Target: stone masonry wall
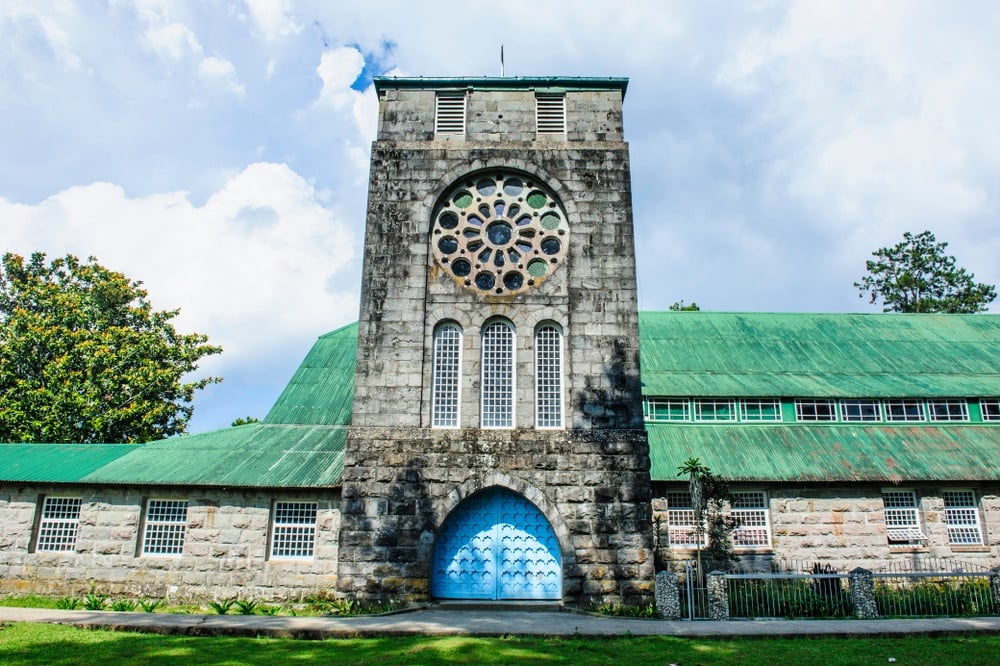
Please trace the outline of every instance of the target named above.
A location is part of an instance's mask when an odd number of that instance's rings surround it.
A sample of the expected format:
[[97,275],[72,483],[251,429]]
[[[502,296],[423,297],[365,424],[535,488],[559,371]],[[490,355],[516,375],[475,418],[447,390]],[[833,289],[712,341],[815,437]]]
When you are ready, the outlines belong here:
[[[882,486],[873,484],[846,486],[780,486],[767,489],[772,537],[772,548],[736,549],[739,555],[810,562],[823,561],[845,570],[857,567],[874,570],[891,563],[915,558],[952,558],[989,567],[1000,565],[1000,485],[959,483],[946,485],[922,483],[899,486],[916,491],[921,527],[927,539],[921,546],[890,546],[886,537]],[[979,503],[980,524],[985,544],[978,546],[949,544],[942,497],[942,490],[972,489]],[[656,496],[653,500],[654,516],[660,516],[666,525],[666,500]],[[693,557],[693,550],[671,548],[668,553],[675,558]],[[669,490],[686,490],[686,486],[657,484],[656,495]],[[733,485],[734,492],[745,488],[740,485]],[[762,490],[759,485],[745,489]]]
[[[337,538],[340,524],[338,491],[329,489],[302,494],[260,490],[242,492],[208,489],[7,486],[0,488],[0,593],[15,594],[78,595],[93,590],[102,594],[185,600],[206,600],[236,597],[275,600],[299,598],[308,594],[331,594],[336,587]],[[271,505],[273,500],[318,500],[315,553],[313,561],[271,560],[266,556]],[[143,502],[147,499],[189,499],[186,537],[181,556],[141,556],[139,540]],[[72,553],[32,552],[40,504],[45,496],[80,497],[82,501],[76,550]]]
[[464,498],[489,486],[502,486],[524,495],[546,515],[562,545],[564,597],[578,602],[601,601],[636,604],[652,601],[653,579],[646,442],[642,431],[511,432],[470,430],[352,429],[352,437],[359,437],[365,446],[350,447],[345,464],[343,509],[338,587],[346,595],[427,599],[435,535],[446,517]]

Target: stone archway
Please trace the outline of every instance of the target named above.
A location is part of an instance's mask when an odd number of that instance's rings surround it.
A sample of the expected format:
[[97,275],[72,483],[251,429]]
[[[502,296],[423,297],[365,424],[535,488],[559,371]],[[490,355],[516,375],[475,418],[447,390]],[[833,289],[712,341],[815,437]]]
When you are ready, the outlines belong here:
[[503,487],[493,486],[466,498],[447,517],[436,540],[432,563],[432,597],[448,599],[513,600],[517,599],[562,600],[562,565],[559,543],[551,524],[537,507],[521,495]]

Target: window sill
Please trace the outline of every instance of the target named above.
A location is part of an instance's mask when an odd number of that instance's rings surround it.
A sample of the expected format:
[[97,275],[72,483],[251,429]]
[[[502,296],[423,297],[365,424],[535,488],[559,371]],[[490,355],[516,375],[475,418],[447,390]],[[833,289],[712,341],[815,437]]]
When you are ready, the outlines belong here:
[[988,546],[982,545],[951,545],[950,548],[953,553],[990,553],[992,549]]
[[900,544],[901,545],[889,544],[887,545],[892,553],[924,553],[929,552],[930,549],[926,546],[919,546]]

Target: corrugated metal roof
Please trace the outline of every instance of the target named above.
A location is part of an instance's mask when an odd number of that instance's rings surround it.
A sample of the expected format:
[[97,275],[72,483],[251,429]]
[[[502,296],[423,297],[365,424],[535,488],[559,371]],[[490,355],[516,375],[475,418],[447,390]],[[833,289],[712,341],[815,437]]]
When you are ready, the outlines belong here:
[[88,474],[110,462],[142,447],[142,445],[116,444],[34,444],[0,444],[0,480],[19,482],[38,482],[67,483],[76,482]]
[[195,435],[184,436],[143,445],[82,476],[80,482],[104,484],[177,485],[243,487],[326,487],[339,485],[347,432],[346,427],[285,425],[271,425],[259,423]]
[[639,321],[643,391],[645,395],[682,396],[915,397],[1000,396],[1000,315],[927,315],[674,312],[641,312]]
[[968,425],[933,426],[781,425],[714,425],[646,424],[650,442],[651,474],[655,481],[677,480],[677,467],[689,458],[696,457],[718,474],[728,479],[742,481],[854,481],[899,482],[925,480],[1000,480],[1000,427]]
[[305,358],[264,420],[266,424],[350,425],[354,393],[354,378],[357,344],[358,326],[355,322],[320,337]]

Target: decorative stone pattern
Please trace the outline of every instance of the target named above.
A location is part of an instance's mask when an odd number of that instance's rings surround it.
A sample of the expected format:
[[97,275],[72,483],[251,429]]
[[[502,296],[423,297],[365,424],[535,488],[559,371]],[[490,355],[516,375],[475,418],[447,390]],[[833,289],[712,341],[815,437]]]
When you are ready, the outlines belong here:
[[850,572],[849,579],[850,593],[856,616],[860,619],[873,619],[879,617],[877,605],[874,595],[874,578],[872,572],[859,567]]
[[[293,493],[269,495],[264,491],[237,492],[214,489],[175,489],[76,487],[34,487],[5,492],[0,498],[0,593],[78,595],[93,589],[102,594],[168,598],[178,601],[238,597],[277,600],[300,598],[309,594],[331,594],[335,588],[339,513],[339,493],[327,490],[304,494]],[[318,501],[315,554],[312,561],[270,560],[267,556],[269,515],[272,499]],[[141,556],[142,505],[149,497],[186,499],[190,502],[182,556]],[[39,502],[44,495],[81,497],[82,501],[76,550],[72,553],[32,552]]]
[[677,620],[681,618],[681,610],[677,575],[671,572],[661,571],[655,575],[655,599],[656,609],[664,619]]
[[730,616],[729,604],[725,574],[720,571],[712,571],[707,576],[707,591],[709,610],[709,619],[714,620],[727,620]]
[[[651,603],[653,594],[648,445],[642,421],[638,355],[638,329],[628,152],[621,133],[621,91],[566,91],[567,135],[535,137],[535,89],[468,91],[467,135],[463,137],[433,137],[435,90],[387,87],[381,91],[379,134],[372,153],[352,427],[347,444],[343,476],[343,510],[338,588],[344,595],[428,597],[430,559],[438,530],[452,509],[474,491],[498,484],[523,495],[543,512],[555,531],[562,549],[564,601],[576,602]],[[558,202],[560,220],[553,230],[572,240],[560,246],[559,267],[529,289],[486,290],[459,284],[431,248],[439,207],[458,184],[497,176],[511,173],[544,185],[548,203]],[[512,429],[480,429],[481,330],[498,316],[507,320],[515,332]],[[534,428],[534,330],[541,323],[554,323],[564,334],[563,381],[566,431]],[[430,429],[432,335],[437,325],[447,321],[462,328],[459,429]]]

